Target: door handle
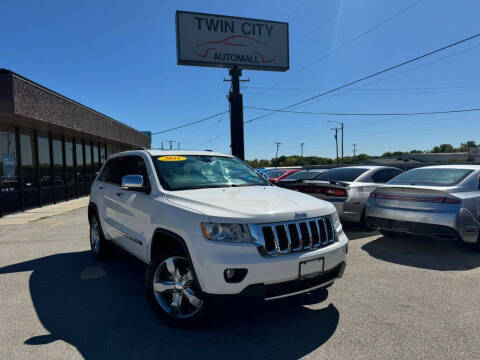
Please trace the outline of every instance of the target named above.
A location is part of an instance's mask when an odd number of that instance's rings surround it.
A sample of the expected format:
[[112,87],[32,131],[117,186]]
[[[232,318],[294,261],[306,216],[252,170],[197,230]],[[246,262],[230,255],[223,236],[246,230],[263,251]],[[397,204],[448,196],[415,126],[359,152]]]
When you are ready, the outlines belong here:
[[103,186],[99,186],[98,188],[99,190],[103,190],[105,188]]
[[120,193],[116,193],[116,195],[119,197],[121,197],[125,194],[118,192]]

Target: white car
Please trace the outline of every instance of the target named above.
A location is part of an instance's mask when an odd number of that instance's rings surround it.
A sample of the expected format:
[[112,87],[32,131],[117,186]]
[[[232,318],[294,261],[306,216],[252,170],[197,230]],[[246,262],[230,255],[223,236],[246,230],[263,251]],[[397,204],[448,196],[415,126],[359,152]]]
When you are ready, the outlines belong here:
[[106,257],[113,242],[149,265],[146,274],[146,292],[151,305],[158,315],[168,323],[179,326],[192,325],[201,319],[213,298],[254,298],[269,300],[302,293],[329,286],[344,274],[349,240],[344,233],[334,206],[329,203],[307,195],[273,186],[242,161],[232,156],[206,151],[158,151],[136,150],[115,154],[106,162],[92,186],[89,205],[90,241],[93,255],[98,258]]

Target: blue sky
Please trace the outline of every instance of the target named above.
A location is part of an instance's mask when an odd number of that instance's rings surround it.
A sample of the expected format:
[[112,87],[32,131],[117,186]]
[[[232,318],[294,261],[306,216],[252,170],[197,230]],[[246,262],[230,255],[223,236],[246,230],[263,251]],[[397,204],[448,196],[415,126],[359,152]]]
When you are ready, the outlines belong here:
[[[346,0],[182,1],[31,1],[3,0],[2,5],[0,67],[7,68],[140,130],[161,131],[229,109],[226,95],[230,85],[222,80],[228,75],[226,69],[180,66],[176,64],[175,10],[185,10],[284,21],[290,24],[290,69],[286,72],[244,71],[244,77],[251,81],[243,84],[244,106],[280,108],[437,48],[479,32],[480,4],[477,0],[402,0]],[[339,117],[278,113],[245,126],[246,159],[271,158],[275,155],[274,141],[282,142],[279,153],[283,155],[299,154],[301,142],[305,142],[304,154],[333,157],[335,150],[331,120],[345,122],[345,155],[352,155],[352,144],[356,143],[360,152],[374,155],[396,150],[429,149],[440,143],[458,144],[467,140],[480,140],[480,112],[408,117]],[[348,90],[320,98],[295,108],[300,111],[373,113],[382,112],[419,112],[480,107],[480,37],[472,41],[354,86]],[[210,149],[229,153],[229,117],[225,115],[197,125],[153,137],[152,146],[159,148],[161,141],[177,140],[183,148]],[[364,36],[304,70],[300,70],[332,50],[418,1],[413,7]],[[258,110],[244,109],[245,121],[265,113]]]

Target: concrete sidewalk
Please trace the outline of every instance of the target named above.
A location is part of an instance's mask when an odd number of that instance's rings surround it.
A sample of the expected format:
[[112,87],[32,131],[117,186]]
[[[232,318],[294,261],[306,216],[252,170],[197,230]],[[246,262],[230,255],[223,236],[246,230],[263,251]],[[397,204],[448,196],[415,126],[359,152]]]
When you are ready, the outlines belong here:
[[29,223],[48,218],[75,210],[84,207],[88,206],[89,197],[87,196],[81,198],[67,201],[52,205],[48,205],[40,208],[31,209],[21,213],[17,213],[0,218],[0,225],[17,225]]

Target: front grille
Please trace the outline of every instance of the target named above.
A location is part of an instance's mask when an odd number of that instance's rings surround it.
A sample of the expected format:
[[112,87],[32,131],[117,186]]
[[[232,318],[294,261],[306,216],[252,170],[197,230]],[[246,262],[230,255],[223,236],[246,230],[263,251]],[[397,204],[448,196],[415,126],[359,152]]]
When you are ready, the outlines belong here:
[[290,294],[301,291],[306,290],[325,283],[335,279],[339,276],[339,273],[341,265],[339,265],[334,268],[327,271],[317,276],[310,278],[303,279],[299,279],[281,283],[266,285],[265,288],[265,298],[267,299]]
[[310,250],[327,246],[337,240],[331,219],[327,216],[323,217],[295,221],[267,224],[258,224],[250,225],[250,230],[255,240],[261,254],[265,256],[270,256],[286,254],[293,252]]

